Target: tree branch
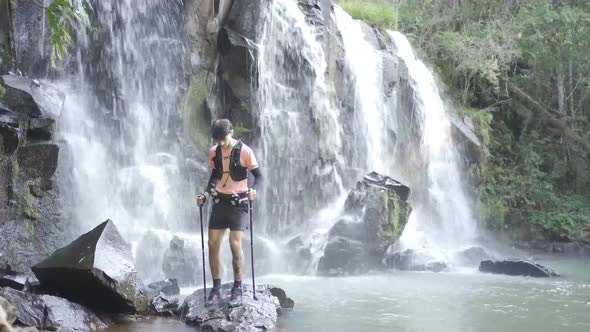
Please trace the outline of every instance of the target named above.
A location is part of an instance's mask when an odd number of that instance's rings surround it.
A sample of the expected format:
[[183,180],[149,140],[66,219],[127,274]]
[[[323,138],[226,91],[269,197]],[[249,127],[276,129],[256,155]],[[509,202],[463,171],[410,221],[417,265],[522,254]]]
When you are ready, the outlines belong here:
[[583,148],[586,155],[590,156],[590,142],[578,135],[569,128],[563,116],[555,111],[551,110],[538,102],[512,83],[509,83],[510,90],[514,93],[515,97],[525,105],[526,107],[534,110],[542,116],[537,118],[553,128],[556,129],[567,138],[571,140]]

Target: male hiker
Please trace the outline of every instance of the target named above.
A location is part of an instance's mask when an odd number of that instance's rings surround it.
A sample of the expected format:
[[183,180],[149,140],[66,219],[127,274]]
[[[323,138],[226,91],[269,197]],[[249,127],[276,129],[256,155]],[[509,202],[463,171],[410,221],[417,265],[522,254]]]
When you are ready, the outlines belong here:
[[230,307],[240,306],[242,302],[242,273],[244,265],[244,257],[242,249],[242,233],[247,224],[248,208],[248,200],[254,200],[256,196],[256,190],[248,188],[247,170],[251,172],[255,179],[254,188],[260,187],[262,176],[252,149],[242,142],[233,138],[234,131],[231,122],[225,118],[212,122],[212,136],[216,144],[209,150],[209,164],[212,169],[211,176],[204,193],[197,197],[197,203],[200,207],[210,198],[213,202],[212,212],[209,223],[208,239],[210,268],[214,284],[207,301],[207,306],[219,304],[221,299],[220,290],[221,261],[220,248],[226,229],[230,228],[230,244],[234,277],[234,281],[229,302]]

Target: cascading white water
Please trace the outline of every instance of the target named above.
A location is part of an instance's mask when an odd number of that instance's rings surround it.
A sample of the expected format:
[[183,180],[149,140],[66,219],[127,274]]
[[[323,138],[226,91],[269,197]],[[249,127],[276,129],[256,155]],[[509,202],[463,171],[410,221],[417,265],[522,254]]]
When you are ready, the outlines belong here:
[[341,7],[335,6],[335,15],[337,24],[340,30],[345,51],[345,57],[354,85],[354,109],[356,124],[363,134],[359,136],[364,138],[365,148],[369,152],[363,169],[369,171],[376,171],[382,173],[390,173],[385,167],[387,151],[393,147],[385,132],[385,123],[388,111],[382,86],[382,57],[380,52],[367,41],[359,22],[354,21]]
[[337,109],[333,106],[325,76],[327,66],[322,46],[295,0],[277,0],[266,3],[258,28],[260,37],[257,63],[258,77],[257,97],[259,126],[261,131],[262,162],[267,184],[262,207],[266,231],[275,234],[283,234],[287,228],[298,228],[318,210],[344,191],[335,164],[341,162],[342,135]]
[[464,181],[465,176],[462,172],[460,164],[460,156],[451,137],[451,122],[432,72],[416,56],[407,38],[399,32],[389,32],[397,50],[397,54],[408,68],[409,82],[413,92],[413,98],[416,105],[415,110],[420,128],[421,143],[419,149],[426,166],[427,178],[427,186],[425,194],[419,196],[414,205],[415,213],[401,239],[402,249],[410,247],[414,248],[429,247],[437,248],[448,253],[473,243],[477,235],[476,228],[476,221],[473,214],[473,202],[466,192]]
[[[182,86],[186,86],[187,75],[190,71],[186,42],[183,32],[183,0],[162,2],[121,0],[101,0],[94,3],[92,24],[98,28],[96,32],[87,35],[82,29],[78,37],[80,46],[75,61],[77,72],[73,75],[64,74],[62,87],[67,94],[65,107],[58,131],[58,136],[67,143],[72,164],[65,162],[59,166],[71,168],[73,201],[72,216],[79,228],[72,230],[74,234],[86,232],[105,219],[112,219],[128,241],[132,242],[135,252],[141,254],[150,250],[160,251],[153,258],[138,262],[138,271],[147,281],[162,278],[162,256],[172,237],[172,233],[158,230],[173,230],[179,233],[199,227],[194,202],[195,171],[190,169],[191,146],[184,141],[182,121]],[[159,235],[159,241],[141,244],[141,240],[148,229]]]
[[[337,24],[341,33],[345,51],[345,58],[354,83],[356,120],[365,124],[365,139],[372,158],[367,158],[366,171],[376,170],[408,183],[413,192],[412,198],[413,212],[396,249],[402,251],[409,248],[423,250],[433,258],[452,262],[452,253],[472,243],[476,236],[475,221],[472,210],[472,203],[465,191],[460,166],[460,157],[451,138],[451,123],[433,75],[423,63],[417,59],[407,39],[399,32],[390,33],[397,55],[408,69],[411,93],[415,106],[413,110],[401,110],[406,106],[396,102],[396,94],[389,101],[382,89],[382,53],[388,50],[382,51],[368,41],[360,22],[354,20],[337,5],[335,11]],[[397,153],[396,143],[408,145],[413,143],[402,138],[397,143],[395,137],[388,136],[385,128],[398,128],[402,124],[396,123],[396,113],[414,112],[418,128],[410,134],[421,138],[413,149],[419,150],[415,160],[400,160],[403,156]],[[406,93],[398,89],[395,94]]]

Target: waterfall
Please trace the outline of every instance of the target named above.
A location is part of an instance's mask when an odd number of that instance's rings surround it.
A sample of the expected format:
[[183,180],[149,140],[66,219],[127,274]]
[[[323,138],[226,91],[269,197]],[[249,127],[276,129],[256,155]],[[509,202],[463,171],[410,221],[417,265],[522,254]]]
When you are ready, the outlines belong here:
[[259,27],[260,42],[257,61],[258,76],[257,103],[259,127],[261,132],[261,162],[267,185],[261,196],[264,200],[261,205],[266,233],[281,234],[301,228],[318,209],[325,206],[343,191],[337,165],[341,162],[342,134],[338,119],[338,109],[331,104],[330,87],[325,80],[326,62],[323,48],[312,28],[307,22],[296,1],[277,0],[265,3]]
[[365,164],[360,166],[367,171],[376,171],[382,173],[390,172],[385,168],[386,162],[386,153],[393,147],[389,144],[390,140],[385,134],[386,122],[388,112],[384,92],[382,88],[382,55],[372,44],[368,42],[359,22],[354,21],[342,8],[336,6],[334,10],[337,24],[340,30],[345,51],[345,58],[353,87],[354,93],[353,106],[356,137],[364,143],[362,147],[365,151],[370,151],[365,159]]
[[[412,199],[413,211],[405,230],[395,250],[415,249],[423,250],[434,258],[452,261],[453,253],[473,243],[477,235],[472,209],[473,203],[466,191],[461,168],[461,159],[452,139],[449,115],[432,73],[415,55],[407,39],[400,32],[391,32],[392,45],[381,51],[377,42],[369,43],[371,28],[363,29],[362,22],[354,20],[336,5],[335,15],[344,46],[345,58],[354,89],[354,109],[357,128],[361,130],[366,147],[370,151],[366,171],[375,170],[406,182],[412,189]],[[407,90],[397,87],[389,98],[383,91],[383,57],[387,54],[398,56],[398,72],[403,64],[407,67],[409,86]],[[411,109],[401,101],[403,97],[412,99]],[[410,113],[411,123],[403,123],[404,114]],[[392,135],[393,130],[399,137]],[[405,152],[413,150],[411,154]]]
[[461,168],[460,156],[451,136],[451,121],[437,84],[431,71],[416,56],[407,38],[399,32],[389,32],[397,51],[399,57],[408,68],[409,84],[412,90],[417,121],[418,121],[421,140],[418,148],[423,161],[427,166],[423,170],[427,179],[425,188],[413,188],[419,191],[414,204],[415,213],[401,239],[402,248],[434,247],[446,254],[473,243],[477,236],[475,219],[473,213],[473,199],[469,199],[464,181],[465,175]]
[[[416,58],[407,40],[400,33],[390,33],[392,46],[383,50],[377,41],[369,38],[370,27],[362,25],[336,6],[334,17],[342,38],[345,87],[351,92],[349,105],[336,104],[335,78],[328,77],[328,55],[317,27],[307,19],[296,0],[263,1],[257,25],[256,80],[252,87],[253,116],[259,133],[256,149],[266,183],[256,202],[258,241],[269,256],[257,261],[268,265],[267,271],[276,270],[283,248],[278,244],[296,234],[306,234],[313,263],[321,256],[329,229],[340,215],[349,187],[366,173],[375,170],[408,183],[413,191],[413,213],[397,249],[422,248],[444,255],[473,240],[476,234],[471,202],[462,182],[460,159],[451,139],[449,117],[433,76],[423,63]],[[58,138],[66,142],[68,153],[61,157],[62,174],[71,174],[71,218],[79,228],[71,230],[75,235],[85,232],[107,218],[113,219],[125,238],[132,243],[138,270],[144,280],[151,281],[165,277],[162,270],[164,252],[175,235],[185,240],[191,260],[198,266],[199,227],[194,198],[202,181],[198,177],[208,173],[208,168],[196,161],[194,148],[187,140],[183,124],[182,99],[190,74],[188,43],[184,33],[184,1],[144,2],[103,0],[95,1],[92,22],[99,29],[92,33],[79,32],[76,56],[60,84],[68,96],[57,133]],[[414,108],[402,109],[403,91],[397,86],[394,92],[385,82],[386,61],[395,57],[408,68],[409,89]],[[408,128],[400,122],[402,112],[415,114],[415,128]],[[403,159],[408,149],[417,151],[412,158]],[[404,130],[419,138],[415,145]],[[224,278],[232,271],[226,267]]]
[[[122,0],[94,0],[92,23],[97,29],[87,34],[82,28],[78,34],[79,46],[71,66],[73,74],[67,71],[63,74],[61,86],[67,94],[65,107],[56,135],[66,143],[69,159],[60,161],[60,166],[72,177],[71,200],[71,217],[79,228],[71,230],[75,235],[88,231],[102,221],[112,219],[137,253],[153,252],[151,259],[137,262],[139,273],[148,280],[162,278],[162,256],[172,236],[171,230],[180,233],[198,228],[195,203],[195,168],[191,159],[195,149],[184,138],[182,119],[182,98],[190,70],[187,41],[184,35],[183,1],[177,0],[163,2]],[[155,241],[141,244],[141,240],[148,230],[157,235]]]

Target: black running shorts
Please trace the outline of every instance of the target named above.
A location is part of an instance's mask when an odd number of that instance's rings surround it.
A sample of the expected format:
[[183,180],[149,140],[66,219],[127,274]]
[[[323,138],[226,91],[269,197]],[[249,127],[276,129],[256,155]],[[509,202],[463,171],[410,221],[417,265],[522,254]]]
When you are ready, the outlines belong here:
[[213,204],[212,211],[209,222],[209,229],[226,229],[243,231],[247,228],[248,202],[246,201],[234,205],[229,201],[223,201],[223,200]]

